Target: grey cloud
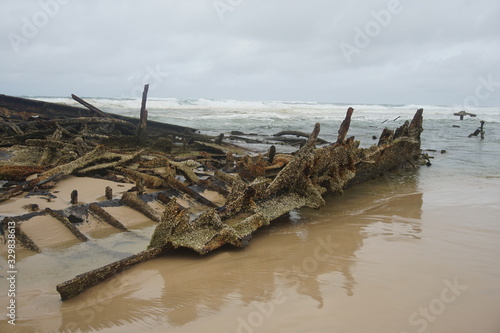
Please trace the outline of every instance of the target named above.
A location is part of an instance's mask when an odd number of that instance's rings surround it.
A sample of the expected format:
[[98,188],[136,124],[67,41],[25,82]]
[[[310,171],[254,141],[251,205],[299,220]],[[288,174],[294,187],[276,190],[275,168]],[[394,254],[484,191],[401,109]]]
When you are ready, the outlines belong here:
[[[58,12],[25,44],[20,45],[18,54],[14,51],[7,35],[12,32],[22,36],[23,20],[32,20],[34,14],[43,9],[41,3],[50,4],[61,0],[18,1],[1,3],[0,40],[0,93],[19,95],[67,95],[75,93],[87,96],[119,97],[128,95],[155,71],[162,73],[150,94],[160,97],[196,97],[238,99],[304,100],[361,103],[458,104],[475,90],[479,77],[491,76],[500,83],[499,61],[500,5],[496,0],[461,1],[400,0],[401,12],[392,16],[388,25],[380,28],[380,32],[347,61],[340,46],[342,42],[355,45],[356,26],[362,30],[374,19],[373,13],[387,9],[391,0],[359,0],[348,2],[261,0],[233,2],[234,6],[221,17],[214,6],[217,1],[228,4],[228,0],[152,1],[140,3],[133,1],[70,1],[59,6]],[[500,104],[500,93],[495,90],[483,105]]]

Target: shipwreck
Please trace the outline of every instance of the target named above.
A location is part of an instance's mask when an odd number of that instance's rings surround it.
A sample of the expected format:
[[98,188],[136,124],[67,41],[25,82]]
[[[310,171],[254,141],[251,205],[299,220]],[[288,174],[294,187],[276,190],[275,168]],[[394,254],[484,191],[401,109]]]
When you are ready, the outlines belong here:
[[[341,193],[347,188],[377,177],[398,167],[417,168],[421,161],[420,137],[423,130],[423,108],[416,111],[414,117],[395,130],[384,129],[377,144],[367,148],[360,148],[360,142],[347,135],[354,110],[349,108],[341,125],[335,143],[319,140],[320,124],[316,124],[295,152],[287,154],[278,153],[272,144],[267,153],[257,154],[226,141],[223,135],[212,137],[200,134],[196,129],[148,121],[146,108],[147,86],[144,92],[139,120],[103,112],[74,95],[83,108],[0,95],[0,180],[4,180],[0,192],[0,202],[35,192],[50,191],[58,181],[68,175],[96,177],[129,182],[136,186],[116,199],[107,188],[104,200],[79,205],[76,198],[63,210],[46,209],[3,218],[1,230],[14,221],[18,243],[33,251],[43,251],[22,230],[23,221],[37,215],[50,215],[63,224],[81,242],[92,241],[79,228],[90,214],[124,233],[128,229],[118,220],[106,211],[107,207],[126,205],[138,211],[157,223],[147,249],[132,256],[79,275],[72,279],[59,284],[56,288],[63,301],[72,298],[133,265],[165,254],[179,248],[186,248],[203,255],[228,244],[238,247],[246,246],[257,229],[268,225],[281,216],[301,207],[320,208],[325,204],[324,196],[329,193]],[[217,194],[220,199],[216,202],[205,195],[209,191]],[[162,206],[162,214],[150,206],[153,201]]]

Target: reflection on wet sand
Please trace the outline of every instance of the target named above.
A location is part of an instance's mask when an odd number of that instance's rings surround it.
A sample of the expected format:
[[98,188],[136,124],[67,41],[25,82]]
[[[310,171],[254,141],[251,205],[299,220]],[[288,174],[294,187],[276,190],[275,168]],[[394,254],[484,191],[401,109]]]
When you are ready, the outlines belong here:
[[342,196],[328,198],[328,206],[319,211],[305,210],[283,217],[268,228],[258,232],[247,249],[224,248],[203,258],[187,252],[181,252],[139,265],[69,301],[60,304],[62,320],[54,330],[66,331],[78,329],[87,332],[111,327],[121,332],[157,327],[182,327],[202,317],[223,313],[233,306],[247,305],[253,302],[265,303],[274,301],[284,289],[294,290],[299,294],[314,300],[317,308],[322,308],[324,303],[321,287],[326,283],[338,283],[348,296],[356,294],[356,275],[354,271],[357,261],[356,253],[362,248],[365,240],[378,232],[406,235],[412,240],[418,239],[421,228],[419,222],[421,216],[422,194],[418,193],[416,177],[410,176],[397,180],[387,178],[367,183],[347,192]]

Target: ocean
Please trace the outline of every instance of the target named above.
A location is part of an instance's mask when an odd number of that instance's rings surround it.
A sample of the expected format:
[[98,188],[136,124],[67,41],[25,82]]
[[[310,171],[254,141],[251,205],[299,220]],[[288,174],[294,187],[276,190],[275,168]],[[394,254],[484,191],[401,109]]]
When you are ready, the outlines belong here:
[[[269,136],[284,130],[311,132],[316,121],[322,124],[321,137],[328,141],[335,141],[340,124],[344,118],[348,107],[355,108],[349,133],[361,141],[361,145],[367,147],[373,144],[372,135],[378,136],[385,127],[396,128],[412,117],[418,108],[424,108],[425,131],[433,133],[423,136],[423,148],[433,149],[435,144],[440,145],[437,135],[444,140],[443,146],[449,145],[445,140],[460,136],[466,137],[479,127],[481,120],[485,121],[489,142],[498,144],[498,126],[500,119],[500,107],[474,107],[466,111],[478,115],[474,117],[467,117],[462,121],[452,114],[462,110],[461,106],[407,105],[370,105],[342,104],[311,102],[214,100],[205,99],[149,98],[147,102],[148,119],[199,129],[202,133],[215,136],[224,133],[228,134],[233,131]],[[138,117],[141,104],[141,99],[84,98],[85,100],[106,112]],[[39,97],[35,99],[77,106],[82,106],[70,98]],[[461,126],[456,130],[453,125]]]
[[[134,229],[135,236],[109,236],[98,240],[99,247],[109,249],[105,257],[96,258],[100,250],[90,246],[75,245],[49,254],[24,255],[19,262],[19,295],[18,324],[12,332],[138,332],[342,332],[346,333],[371,332],[395,333],[426,332],[500,332],[500,264],[500,107],[479,107],[466,110],[477,115],[460,121],[453,113],[461,111],[460,107],[423,105],[355,105],[307,102],[274,102],[196,99],[149,98],[147,104],[149,119],[196,128],[203,134],[229,136],[233,130],[249,134],[265,143],[249,146],[257,153],[267,151],[273,134],[286,130],[311,132],[316,122],[321,124],[320,138],[333,142],[348,107],[354,108],[349,135],[361,141],[361,147],[370,147],[385,127],[395,129],[412,118],[417,109],[424,108],[422,147],[431,158],[432,165],[389,174],[326,198],[326,206],[318,210],[306,209],[295,211],[256,233],[249,246],[243,249],[224,248],[203,258],[185,251],[141,264],[72,300],[61,302],[54,286],[84,271],[145,248],[153,226]],[[103,111],[138,117],[141,100],[84,98]],[[484,121],[485,138],[467,137],[480,126],[480,121]],[[38,98],[42,100],[77,105],[71,98]],[[5,284],[1,284],[0,303],[5,304]],[[290,152],[296,148],[277,145],[277,151]],[[235,144],[248,145],[235,139]]]

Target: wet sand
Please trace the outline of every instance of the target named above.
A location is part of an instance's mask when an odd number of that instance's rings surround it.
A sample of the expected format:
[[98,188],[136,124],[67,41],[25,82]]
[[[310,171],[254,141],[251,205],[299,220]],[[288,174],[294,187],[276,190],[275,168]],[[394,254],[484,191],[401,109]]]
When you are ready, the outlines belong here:
[[[257,233],[247,249],[226,247],[204,257],[183,251],[141,264],[66,302],[60,301],[54,286],[80,273],[144,249],[155,225],[137,218],[132,233],[116,233],[96,240],[91,244],[68,245],[65,251],[37,254],[29,253],[18,263],[18,320],[14,329],[2,319],[1,332],[165,332],[397,332],[499,332],[500,282],[500,232],[499,217],[500,178],[450,182],[446,177],[436,178],[430,169],[421,169],[418,173],[401,177],[385,177],[350,189],[342,196],[328,197],[326,206],[318,211],[306,209],[294,212]],[[5,284],[1,283],[0,304],[7,303]],[[130,214],[124,209],[113,214]]]
[[50,208],[55,210],[67,208],[70,203],[71,197],[71,192],[76,189],[78,192],[78,203],[88,203],[96,201],[105,201],[105,188],[108,186],[112,188],[114,198],[119,198],[125,192],[134,186],[134,184],[126,183],[121,183],[105,180],[91,178],[70,176],[67,176],[58,182],[56,187],[50,191],[52,196],[43,195],[43,194],[27,197],[23,196],[11,199],[0,205],[0,215],[12,216],[30,212],[24,206],[31,204],[37,204],[40,211],[46,208]]
[[50,216],[36,216],[22,223],[22,231],[42,249],[51,248],[55,248],[74,245],[79,242],[73,234],[62,224],[54,218]]

